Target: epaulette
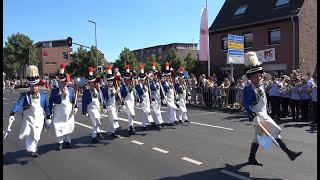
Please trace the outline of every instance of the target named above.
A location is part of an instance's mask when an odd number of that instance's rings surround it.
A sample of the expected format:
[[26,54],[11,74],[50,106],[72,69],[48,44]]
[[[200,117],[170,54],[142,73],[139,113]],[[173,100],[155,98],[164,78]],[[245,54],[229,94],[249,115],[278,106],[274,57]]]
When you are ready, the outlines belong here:
[[248,87],[251,86],[251,83],[246,83],[244,87]]

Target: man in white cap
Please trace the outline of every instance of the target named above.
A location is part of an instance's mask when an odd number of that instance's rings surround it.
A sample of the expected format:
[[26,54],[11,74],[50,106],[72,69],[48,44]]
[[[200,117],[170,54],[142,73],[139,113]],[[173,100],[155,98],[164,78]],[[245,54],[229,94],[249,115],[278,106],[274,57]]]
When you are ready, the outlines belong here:
[[262,63],[258,61],[257,56],[255,52],[249,52],[245,54],[244,62],[246,74],[251,83],[245,86],[243,94],[243,101],[245,109],[249,115],[249,121],[253,121],[255,129],[255,132],[252,144],[251,145],[250,155],[248,160],[249,164],[263,166],[260,162],[256,160],[255,156],[259,146],[257,138],[257,135],[263,135],[263,130],[260,128],[259,123],[273,136],[280,146],[283,151],[286,152],[289,157],[292,161],[302,154],[302,152],[295,152],[289,149],[286,145],[282,140],[280,135],[281,129],[267,113],[267,109],[266,107],[267,101],[266,97],[265,88],[261,81],[263,72]]
[[[22,126],[20,132],[19,139],[26,138],[26,142],[25,146],[29,156],[32,157],[38,157],[39,155],[37,152],[37,147],[44,124],[49,126],[51,122],[50,112],[48,106],[48,102],[47,97],[45,93],[39,91],[39,84],[40,80],[39,77],[38,68],[33,65],[29,65],[26,71],[27,73],[27,78],[26,83],[30,86],[30,91],[21,93],[21,95],[19,99],[12,109],[9,118],[9,124],[13,123],[15,120],[14,116],[18,112],[23,108],[22,119]],[[47,119],[45,120],[45,116],[43,112],[45,112]]]
[[95,82],[96,82],[96,76],[94,75],[94,71],[93,67],[89,67],[88,69],[89,73],[87,80],[89,87],[83,91],[82,102],[82,115],[87,115],[87,113],[91,120],[93,128],[92,129],[92,143],[97,143],[104,139],[103,134],[102,136],[100,128],[101,124],[101,120],[100,122],[102,108],[101,107],[103,104],[103,95],[100,90],[101,89],[97,89]]
[[134,90],[135,90],[133,83],[132,76],[130,72],[130,65],[127,64],[125,67],[126,70],[125,73],[124,72],[122,76],[124,79],[124,84],[120,86],[121,97],[123,98],[122,104],[124,107],[124,109],[128,116],[128,130],[129,134],[133,135],[135,134],[135,130],[133,126],[133,121],[135,114],[134,104],[135,102]]
[[162,90],[163,92],[161,84],[159,83],[158,76],[162,77],[161,76],[161,72],[155,68],[155,62],[152,62],[151,65],[151,71],[149,74],[150,82],[149,80],[150,85],[150,89],[152,94],[152,100],[151,105],[153,109],[153,112],[156,118],[157,123],[164,127],[164,122],[161,115],[161,97],[160,90]]
[[184,76],[184,69],[185,68],[181,67],[178,76],[178,80],[174,87],[179,97],[179,101],[178,102],[180,111],[179,109],[179,112],[178,119],[180,123],[186,122],[190,122],[188,120],[187,114],[186,99],[186,86]]
[[136,86],[135,88],[138,96],[138,102],[139,102],[143,112],[142,113],[142,126],[144,131],[146,131],[148,130],[147,126],[149,121],[151,123],[153,127],[158,128],[153,119],[151,113],[150,104],[149,89],[145,81],[147,77],[148,78],[144,72],[144,66],[142,65],[140,65],[140,73],[138,74],[138,78],[139,82]]
[[106,77],[107,83],[107,87],[103,88],[102,87],[102,91],[104,99],[104,113],[107,113],[110,123],[110,127],[108,131],[111,133],[111,137],[116,138],[120,137],[120,136],[116,134],[116,129],[119,128],[118,119],[118,111],[119,105],[121,102],[121,96],[118,95],[118,90],[115,86],[115,77],[113,73],[112,75],[111,65],[107,65],[107,70],[106,68],[107,73]]
[[175,99],[177,102],[179,99],[177,95],[175,98],[175,92],[173,84],[171,77],[171,71],[169,67],[169,63],[167,61],[165,64],[165,70],[163,73],[165,77],[166,80],[162,82],[162,86],[166,94],[167,108],[166,115],[166,119],[167,125],[172,126],[176,125],[173,123],[179,124],[176,117],[176,109],[178,109],[178,108],[175,103]]
[[58,87],[52,90],[50,95],[49,102],[50,115],[52,115],[52,119],[58,144],[58,150],[62,150],[64,142],[67,148],[72,148],[70,135],[73,131],[75,126],[74,117],[78,110],[78,102],[75,98],[75,90],[72,88],[68,88],[66,84],[70,82],[70,75],[65,73],[65,63],[61,63],[59,72],[57,76],[58,81]]

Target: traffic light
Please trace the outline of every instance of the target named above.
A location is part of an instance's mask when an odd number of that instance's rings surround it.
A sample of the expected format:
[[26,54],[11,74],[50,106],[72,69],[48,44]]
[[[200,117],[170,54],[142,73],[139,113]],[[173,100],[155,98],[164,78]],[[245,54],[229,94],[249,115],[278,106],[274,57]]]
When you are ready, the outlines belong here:
[[67,39],[67,45],[68,47],[72,47],[72,39],[73,38],[69,37]]

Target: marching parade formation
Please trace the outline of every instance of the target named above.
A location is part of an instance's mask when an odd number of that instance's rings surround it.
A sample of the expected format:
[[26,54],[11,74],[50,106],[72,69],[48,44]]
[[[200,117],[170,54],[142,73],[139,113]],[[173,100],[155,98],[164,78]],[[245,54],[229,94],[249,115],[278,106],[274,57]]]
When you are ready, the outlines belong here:
[[[133,122],[135,118],[135,107],[140,107],[142,110],[142,130],[147,132],[150,128],[158,130],[162,127],[167,126],[173,126],[190,122],[187,115],[188,110],[186,104],[187,91],[185,79],[184,67],[182,67],[174,74],[174,70],[170,68],[170,64],[166,61],[164,71],[155,68],[155,63],[152,63],[150,72],[145,72],[144,65],[140,65],[138,73],[131,68],[129,64],[125,65],[125,72],[119,73],[116,67],[113,74],[111,65],[106,66],[105,76],[97,76],[94,71],[94,67],[89,67],[85,85],[81,85],[76,82],[73,88],[67,86],[71,79],[69,74],[65,70],[65,63],[61,64],[57,78],[59,82],[57,87],[52,90],[49,99],[45,93],[39,91],[39,85],[40,79],[37,67],[32,65],[27,68],[27,82],[30,88],[29,92],[22,92],[18,101],[11,110],[7,132],[11,131],[10,127],[15,120],[14,116],[23,108],[23,121],[19,138],[26,138],[26,149],[30,157],[38,157],[37,150],[37,145],[40,139],[42,129],[48,129],[51,123],[53,124],[57,143],[57,149],[72,148],[72,140],[70,136],[73,132],[75,127],[75,115],[80,107],[78,102],[80,91],[83,87],[82,104],[82,115],[87,116],[92,121],[92,139],[91,143],[97,143],[104,139],[101,128],[101,118],[102,114],[107,114],[110,124],[109,128],[106,130],[112,138],[118,138],[120,127],[118,121],[118,114],[120,110],[124,111],[128,117],[128,126],[126,127],[128,135],[134,135],[136,132]],[[282,115],[277,111],[276,105],[272,105],[273,109],[273,113],[270,118],[268,111],[266,88],[263,82],[263,69],[254,52],[249,52],[245,54],[245,67],[247,80],[243,92],[242,98],[243,106],[249,116],[249,122],[253,121],[255,132],[250,151],[249,160],[249,164],[256,165],[263,165],[255,158],[260,143],[264,147],[266,141],[262,141],[260,137],[267,137],[277,146],[281,148],[288,155],[291,160],[295,160],[303,152],[296,152],[289,149],[280,136],[281,129],[273,119],[275,115],[278,117]],[[163,102],[167,103],[166,117],[162,117],[160,109]],[[271,85],[270,96],[274,96]],[[313,91],[314,89],[309,89],[305,91]],[[291,98],[283,95],[283,98]],[[270,101],[275,101],[271,97]]]

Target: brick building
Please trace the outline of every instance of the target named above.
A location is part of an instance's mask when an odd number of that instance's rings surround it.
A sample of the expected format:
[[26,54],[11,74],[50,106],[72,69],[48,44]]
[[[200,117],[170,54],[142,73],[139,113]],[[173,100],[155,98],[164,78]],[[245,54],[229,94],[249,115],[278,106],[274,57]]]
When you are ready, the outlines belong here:
[[156,57],[158,63],[162,63],[166,60],[169,53],[169,51],[173,46],[177,52],[182,59],[183,59],[189,54],[187,53],[191,53],[194,58],[198,60],[199,59],[199,55],[198,44],[188,43],[170,43],[172,44],[161,45],[134,50],[132,51],[135,55],[136,59],[140,62],[147,62],[149,58],[153,53]]
[[[269,73],[290,74],[292,70],[299,68],[302,75],[306,75],[307,71],[316,76],[317,56],[317,14],[317,0],[226,0],[219,13],[209,29],[210,57],[211,65],[216,64],[223,72],[230,73],[230,65],[226,63],[227,57],[227,38],[228,34],[245,36],[244,48],[245,52],[252,51],[260,51],[265,57],[272,56],[275,58],[271,61],[263,62],[265,71]],[[244,74],[244,67],[241,63],[234,65],[234,77],[237,78]]]
[[63,62],[67,65],[71,62],[70,52],[72,52],[72,48],[67,47],[67,42],[66,38],[61,40],[41,41],[36,43],[37,51],[37,59],[39,63],[39,73],[41,77],[44,77],[49,76],[50,78],[54,78],[60,66],[60,63],[64,63]]

